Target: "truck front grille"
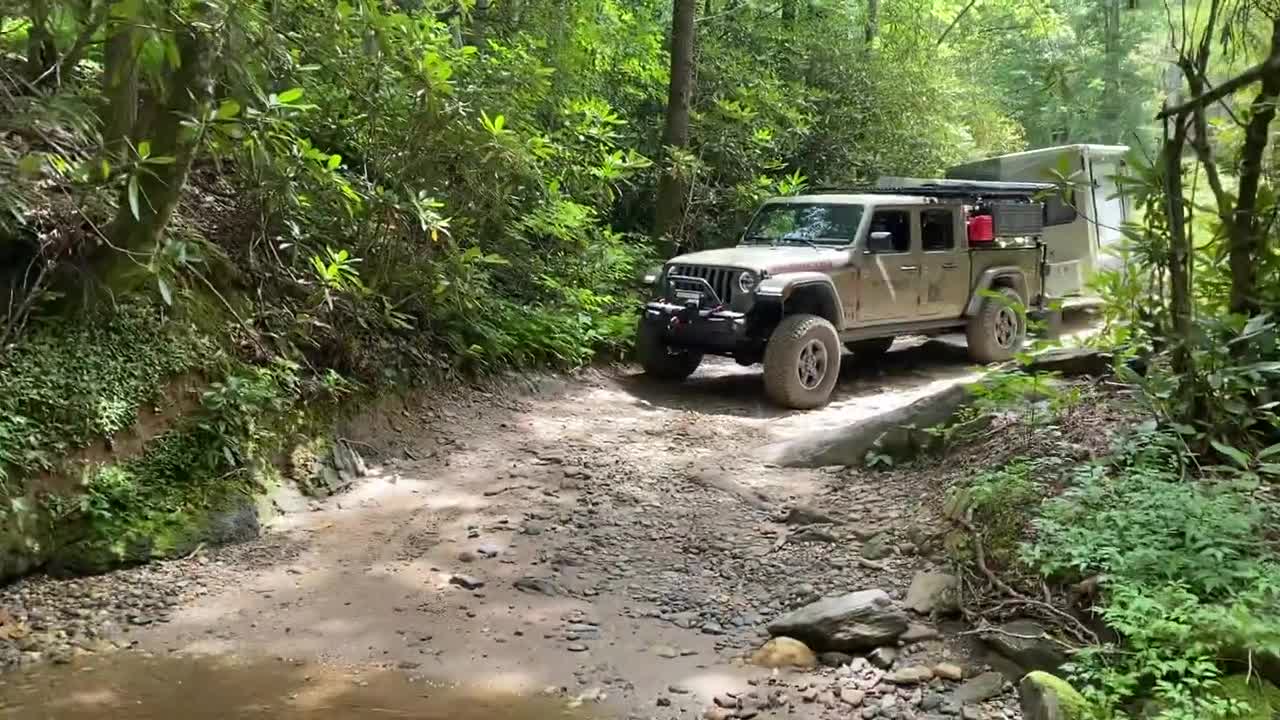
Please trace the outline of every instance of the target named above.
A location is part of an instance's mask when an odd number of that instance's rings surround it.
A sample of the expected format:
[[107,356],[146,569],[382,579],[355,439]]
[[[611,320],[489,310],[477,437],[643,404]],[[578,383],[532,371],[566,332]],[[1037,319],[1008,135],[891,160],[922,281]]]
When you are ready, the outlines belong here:
[[695,265],[671,265],[668,270],[668,276],[675,275],[704,279],[714,290],[724,304],[728,305],[732,300],[734,292],[737,288],[738,276],[742,271],[738,269]]

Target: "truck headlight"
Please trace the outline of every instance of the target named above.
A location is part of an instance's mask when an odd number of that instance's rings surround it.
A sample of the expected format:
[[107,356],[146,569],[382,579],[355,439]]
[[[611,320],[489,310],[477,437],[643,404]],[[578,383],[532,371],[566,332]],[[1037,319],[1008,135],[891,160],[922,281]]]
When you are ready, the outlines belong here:
[[761,279],[757,273],[748,270],[741,273],[738,279],[738,285],[740,290],[744,293],[750,293],[754,291],[759,284]]
[[653,268],[644,273],[642,282],[646,285],[651,286],[656,284],[662,273],[663,268],[660,265],[659,267]]

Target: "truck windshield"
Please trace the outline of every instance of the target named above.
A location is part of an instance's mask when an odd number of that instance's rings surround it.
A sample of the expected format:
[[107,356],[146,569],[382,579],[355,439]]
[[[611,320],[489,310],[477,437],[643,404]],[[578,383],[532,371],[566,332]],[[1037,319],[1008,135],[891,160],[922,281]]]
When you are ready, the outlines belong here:
[[840,246],[851,245],[854,241],[863,212],[863,206],[851,204],[783,203],[775,203],[762,206],[744,237],[749,244],[798,244]]

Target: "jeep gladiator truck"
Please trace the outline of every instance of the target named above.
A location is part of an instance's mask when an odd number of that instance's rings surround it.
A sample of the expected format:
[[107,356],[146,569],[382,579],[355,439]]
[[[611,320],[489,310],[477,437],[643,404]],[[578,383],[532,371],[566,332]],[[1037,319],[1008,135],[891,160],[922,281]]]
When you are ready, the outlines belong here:
[[1042,306],[1044,248],[1040,240],[1045,206],[1035,198],[1048,185],[940,181],[902,190],[812,194],[768,200],[758,209],[737,246],[676,256],[647,277],[654,293],[643,309],[638,327],[637,353],[646,373],[658,379],[680,381],[692,374],[706,354],[729,355],[745,366],[763,362],[765,390],[774,403],[805,410],[826,404],[838,379],[843,346],[857,356],[877,358],[888,350],[896,336],[937,334],[966,329],[970,357],[981,364],[1009,359],[1021,348],[1026,332],[1026,309]]

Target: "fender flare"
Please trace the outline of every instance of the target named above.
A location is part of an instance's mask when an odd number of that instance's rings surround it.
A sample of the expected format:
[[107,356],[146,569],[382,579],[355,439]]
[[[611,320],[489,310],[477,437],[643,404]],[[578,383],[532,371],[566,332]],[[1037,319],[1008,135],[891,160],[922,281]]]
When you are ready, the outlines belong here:
[[771,276],[764,279],[754,291],[760,305],[775,305],[781,310],[795,291],[804,288],[819,288],[827,297],[830,306],[824,315],[838,327],[841,325],[842,311],[841,297],[829,275],[814,271],[802,271]]
[[1028,285],[1024,270],[1018,266],[997,266],[986,269],[979,277],[974,286],[964,313],[965,317],[971,317],[977,313],[984,299],[982,293],[1000,285],[1009,285],[1018,295],[1025,306],[1028,302]]

